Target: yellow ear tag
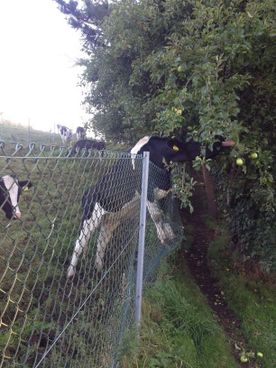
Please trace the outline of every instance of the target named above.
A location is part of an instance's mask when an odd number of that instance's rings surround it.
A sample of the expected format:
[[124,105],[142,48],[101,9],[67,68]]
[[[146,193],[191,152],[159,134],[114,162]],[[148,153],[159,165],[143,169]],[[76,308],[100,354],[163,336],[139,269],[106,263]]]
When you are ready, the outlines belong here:
[[29,190],[29,188],[27,186],[23,188],[23,190],[24,192]]
[[172,146],[174,147],[172,147],[174,151],[179,151],[179,147],[175,145]]

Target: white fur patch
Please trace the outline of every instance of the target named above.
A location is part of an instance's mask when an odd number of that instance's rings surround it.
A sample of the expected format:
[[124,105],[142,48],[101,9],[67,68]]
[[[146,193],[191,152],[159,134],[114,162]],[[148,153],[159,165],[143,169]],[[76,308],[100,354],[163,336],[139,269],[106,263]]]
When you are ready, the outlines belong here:
[[142,138],[135,144],[135,146],[131,149],[131,153],[133,154],[137,154],[144,145],[147,144],[150,138],[150,136],[146,136]]
[[157,188],[155,188],[154,191],[154,198],[158,200],[160,200],[167,197],[169,193],[172,190],[168,190],[168,191]]
[[18,189],[19,189],[17,180],[13,178],[13,177],[9,175],[6,175],[2,177],[2,179],[7,190],[8,190],[12,206],[15,213],[18,218],[20,218],[21,214],[18,204]]
[[[150,136],[146,136],[142,138],[135,144],[135,146],[131,149],[130,153],[133,154],[133,155],[138,153],[143,146],[147,144],[150,138]],[[132,161],[133,171],[135,168],[135,162],[133,158]]]

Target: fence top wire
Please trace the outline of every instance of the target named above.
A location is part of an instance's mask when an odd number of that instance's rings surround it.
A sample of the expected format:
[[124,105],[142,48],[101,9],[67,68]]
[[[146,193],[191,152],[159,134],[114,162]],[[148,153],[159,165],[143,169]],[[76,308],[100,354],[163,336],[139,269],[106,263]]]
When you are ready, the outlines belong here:
[[26,146],[24,146],[20,143],[17,143],[13,146],[7,145],[5,141],[0,140],[0,158],[14,158],[12,157],[20,158],[44,158],[77,159],[89,159],[93,158],[110,159],[128,159],[130,158],[141,159],[144,157],[140,154],[133,154],[129,152],[126,152],[106,150],[99,151],[94,149],[84,149],[78,150],[74,152],[73,147],[69,147],[57,145],[53,145],[37,144],[33,142]]

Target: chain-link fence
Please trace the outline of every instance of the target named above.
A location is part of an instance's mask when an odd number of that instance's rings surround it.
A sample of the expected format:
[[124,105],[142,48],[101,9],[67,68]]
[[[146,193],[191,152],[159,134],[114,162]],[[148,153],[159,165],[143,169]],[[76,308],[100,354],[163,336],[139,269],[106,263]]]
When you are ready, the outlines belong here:
[[[0,367],[117,367],[125,333],[133,328],[135,315],[138,239],[141,228],[141,198],[143,163],[143,157],[111,152],[81,152],[73,156],[63,148],[30,145],[26,150],[18,144],[13,151],[1,143],[0,164],[0,321]],[[162,191],[158,193],[152,183],[162,179],[161,170],[150,164],[148,188],[156,197],[152,204],[147,203],[150,215],[147,215],[144,264],[144,281],[151,281],[161,258],[179,244],[181,233],[171,195],[165,195]],[[13,213],[9,215],[8,206],[12,207]]]

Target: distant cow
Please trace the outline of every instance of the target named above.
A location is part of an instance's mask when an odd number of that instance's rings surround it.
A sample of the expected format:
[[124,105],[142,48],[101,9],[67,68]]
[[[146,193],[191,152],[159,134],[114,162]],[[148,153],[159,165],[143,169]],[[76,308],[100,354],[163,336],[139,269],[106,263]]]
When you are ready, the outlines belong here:
[[105,149],[106,147],[105,142],[91,139],[84,139],[76,142],[72,148],[71,153],[71,155],[75,155],[78,152],[84,149],[85,150],[98,150],[100,151]]
[[[113,233],[123,220],[130,217],[139,202],[140,189],[137,185],[137,179],[135,179],[135,169],[134,160],[127,160],[119,159],[117,163],[111,168],[107,174],[100,178],[96,184],[85,192],[82,199],[83,214],[80,234],[76,241],[74,250],[68,271],[67,277],[73,277],[76,271],[76,266],[81,253],[86,250],[89,240],[96,229],[100,227],[97,245],[95,265],[98,271],[102,269],[105,252],[108,243],[112,237]],[[170,191],[171,187],[171,182],[170,171],[167,166],[171,162],[179,162],[190,161],[200,154],[201,148],[200,144],[196,142],[183,143],[176,139],[172,139],[167,137],[143,137],[131,150],[131,154],[140,154],[148,150],[150,156],[150,160],[157,168],[158,173],[151,176],[148,191],[147,207],[156,228],[158,237],[162,243],[172,240],[175,235],[169,223],[165,222],[165,216],[158,202],[166,197]],[[206,149],[206,158],[214,157],[225,147],[231,146],[235,143],[232,141],[223,141],[223,139],[213,145],[213,151]]]
[[21,212],[19,208],[19,199],[22,191],[29,189],[33,185],[29,180],[19,181],[15,175],[6,175],[1,177],[0,178],[0,207],[4,212],[8,219],[17,219],[21,218]]
[[58,127],[59,134],[62,140],[62,143],[65,144],[70,142],[72,138],[72,131],[68,127],[61,125],[57,124],[57,129]]
[[76,136],[78,141],[80,140],[84,140],[86,137],[86,129],[83,127],[79,127],[81,126],[77,127],[76,132]]

